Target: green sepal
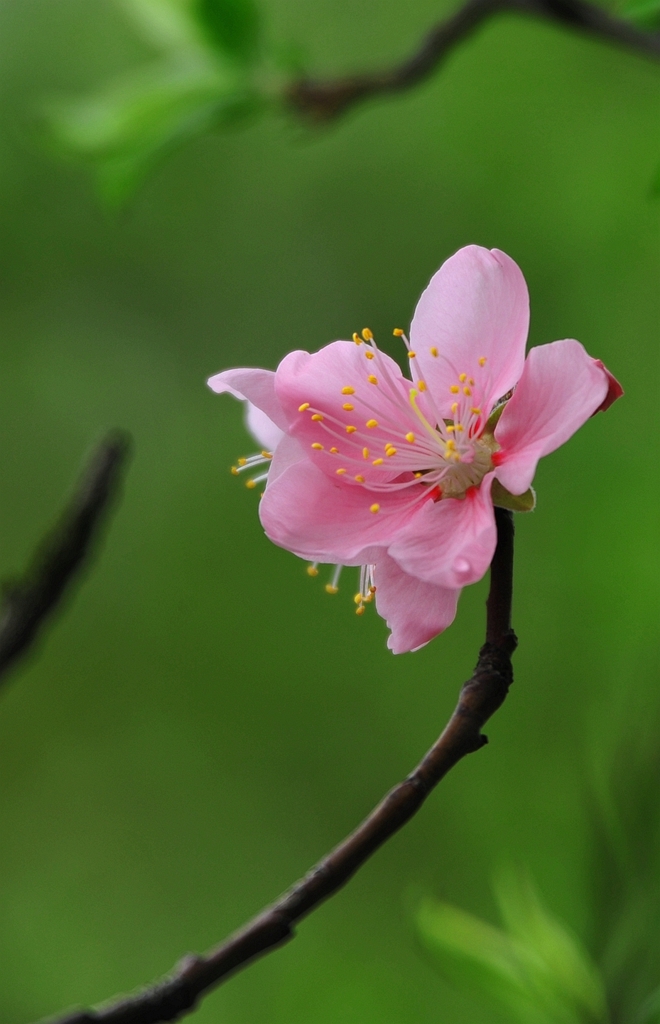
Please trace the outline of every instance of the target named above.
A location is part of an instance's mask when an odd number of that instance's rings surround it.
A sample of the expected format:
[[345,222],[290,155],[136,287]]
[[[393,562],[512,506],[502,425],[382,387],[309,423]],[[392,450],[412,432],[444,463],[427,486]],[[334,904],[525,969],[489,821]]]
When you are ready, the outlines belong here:
[[507,403],[503,401],[493,409],[486,423],[484,430],[484,434],[493,434],[505,407]]
[[529,512],[534,510],[536,503],[536,498],[534,490],[530,487],[523,495],[513,495],[496,479],[494,478],[491,489],[491,497],[495,506],[517,512]]

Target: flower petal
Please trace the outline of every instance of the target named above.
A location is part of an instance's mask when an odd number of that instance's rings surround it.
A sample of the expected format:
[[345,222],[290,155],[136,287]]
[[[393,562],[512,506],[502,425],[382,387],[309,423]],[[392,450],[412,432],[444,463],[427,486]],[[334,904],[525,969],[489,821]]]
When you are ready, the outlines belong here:
[[516,263],[502,252],[472,245],[462,249],[444,263],[434,276],[419,300],[411,326],[411,343],[421,375],[432,393],[442,417],[449,417],[453,396],[449,390],[458,384],[462,373],[474,380],[473,392],[476,405],[485,409],[487,417],[495,402],[516,384],[522,372],[529,321],[529,296],[524,278]]
[[598,358],[595,362],[605,373],[608,379],[608,391],[604,400],[595,412],[606,411],[618,398],[623,396],[624,390],[619,382]]
[[325,562],[359,565],[372,560],[366,553],[369,548],[387,545],[395,534],[414,516],[419,507],[419,498],[412,498],[408,490],[377,496],[358,485],[347,484],[329,477],[304,456],[298,461],[293,461],[280,473],[283,459],[299,457],[291,446],[302,452],[295,438],[286,437],[275,452],[266,489],[259,508],[261,521],[268,537],[276,544],[302,557]]
[[389,553],[405,572],[435,586],[457,589],[481,579],[492,561],[496,543],[496,530],[492,500],[490,494],[494,473],[489,473],[484,478],[479,488],[470,488],[463,500],[447,498],[434,503],[428,501],[389,546]]
[[374,576],[377,611],[386,621],[392,633],[388,639],[388,647],[396,654],[416,650],[427,643],[451,624],[455,617],[460,590],[434,586],[404,572],[393,559],[384,554],[376,560]]
[[[411,382],[404,379],[397,364],[385,354],[354,342],[335,341],[313,354],[297,351],[288,355],[277,368],[275,386],[276,394],[290,425],[290,433],[298,438],[319,468],[331,475],[343,466],[351,476],[359,474],[367,481],[382,483],[395,479],[401,471],[398,465],[407,446],[406,433],[419,429],[419,422],[410,403]],[[387,445],[395,448],[392,458],[387,456]]]
[[258,444],[269,451],[274,452],[285,433],[258,407],[248,400],[246,407],[245,420],[247,429]]
[[519,385],[504,409],[495,431],[495,438],[502,449],[495,455],[497,479],[513,494],[522,494],[531,484],[539,458],[559,448],[605,402],[610,390],[610,376],[599,361],[591,358],[580,343],[574,340],[563,340],[534,348],[529,353]]
[[266,369],[252,368],[238,368],[224,371],[209,378],[207,382],[208,386],[217,393],[222,393],[226,392],[241,400],[248,400],[259,409],[274,423],[282,430],[286,430],[288,425],[285,415],[275,393],[275,373]]

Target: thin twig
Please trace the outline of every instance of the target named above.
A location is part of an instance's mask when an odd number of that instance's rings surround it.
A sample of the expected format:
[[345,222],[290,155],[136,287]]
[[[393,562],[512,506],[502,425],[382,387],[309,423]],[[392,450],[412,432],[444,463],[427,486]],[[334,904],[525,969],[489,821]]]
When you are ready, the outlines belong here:
[[58,525],[42,542],[33,557],[33,561],[22,579],[5,584],[0,609],[0,680],[34,642],[43,624],[59,603],[65,591],[87,558],[110,505],[117,494],[130,445],[127,435],[114,430],[96,448]]
[[188,955],[169,977],[138,994],[109,1004],[104,1008],[71,1013],[53,1024],[156,1024],[177,1019],[194,1009],[200,997],[239,969],[294,937],[294,925],[344,885],[365,861],[415,814],[433,788],[462,757],[481,748],[487,741],[480,728],[503,703],[512,680],[511,656],[518,642],[511,628],[513,552],[513,517],[510,511],[495,509],[499,540],[491,568],[490,592],[487,603],[486,643],[481,649],[473,677],[463,685],[457,707],[439,739],[407,779],[392,789],[357,829],[271,905],[221,945],[204,956]]
[[503,11],[513,11],[538,17],[582,31],[598,39],[634,50],[644,56],[660,61],[660,33],[641,30],[630,22],[613,16],[600,7],[585,0],[468,0],[460,9],[428,33],[412,56],[394,67],[379,72],[351,74],[327,81],[305,78],[296,81],[288,88],[287,101],[294,111],[317,123],[329,122],[343,115],[350,107],[371,96],[408,90],[432,74],[454,47],[467,38],[484,22]]

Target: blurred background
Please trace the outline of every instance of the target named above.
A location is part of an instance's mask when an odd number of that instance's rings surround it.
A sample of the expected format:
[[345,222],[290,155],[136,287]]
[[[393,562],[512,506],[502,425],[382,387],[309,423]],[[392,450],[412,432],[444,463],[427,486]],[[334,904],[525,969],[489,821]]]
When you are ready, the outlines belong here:
[[[657,68],[641,57],[517,16],[500,16],[452,54],[438,74],[408,95],[366,104],[330,128],[311,131],[292,117],[270,116],[224,134],[208,133],[177,151],[117,210],[102,204],[89,171],[55,154],[41,113],[54,98],[82,96],[149,61],[152,52],[114,0],[3,0],[0,4],[0,390],[0,572],[15,575],[56,516],[91,445],[111,426],[129,429],[136,447],[125,490],[99,556],[46,636],[0,694],[0,1022],[20,1024],[134,989],[169,969],[183,953],[216,943],[278,894],[353,827],[435,740],[472,668],[483,636],[487,580],[463,592],[456,624],[419,653],[393,657],[386,649],[386,627],[372,609],[357,619],[349,570],[333,598],[296,558],[269,544],[257,519],[257,495],[228,473],[232,462],[252,451],[239,404],[204,387],[207,376],[232,365],[274,366],[292,348],[314,349],[369,325],[379,338],[408,325],[419,294],[441,262],[468,242],[504,249],[522,266],[532,297],[531,345],[575,336],[620,378],[628,394],[538,467],[538,511],[518,518],[514,623],[520,639],[511,697],[487,729],[491,744],[452,772],[416,818],[339,894],[300,926],[297,940],[243,972],[205,1000],[194,1019],[203,1024],[502,1024],[509,1019],[448,982],[416,932],[414,909],[428,895],[496,923],[492,873],[510,861],[529,869],[547,907],[592,951],[628,1013],[660,983],[658,918],[641,924],[654,899],[658,863],[656,727],[658,723],[658,203],[650,193],[659,154]],[[266,38],[302,48],[316,74],[377,67],[402,58],[450,4],[449,0],[261,1]],[[623,823],[640,793],[652,797]]]

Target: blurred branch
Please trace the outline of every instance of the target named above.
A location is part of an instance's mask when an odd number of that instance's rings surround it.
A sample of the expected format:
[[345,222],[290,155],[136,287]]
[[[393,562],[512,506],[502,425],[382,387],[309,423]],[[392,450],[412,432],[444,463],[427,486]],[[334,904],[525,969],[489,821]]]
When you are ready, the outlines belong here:
[[372,854],[417,812],[431,791],[456,763],[488,742],[480,729],[504,701],[513,678],[510,658],[518,642],[511,627],[513,560],[513,517],[510,511],[495,509],[499,540],[491,566],[490,590],[487,605],[486,641],[481,649],[473,676],[463,685],[457,707],[439,739],[405,781],[394,787],[358,828],[270,906],[222,944],[204,956],[187,955],[170,976],[138,994],[107,1004],[104,1008],[71,1013],[53,1024],[154,1024],[174,1020],[193,1010],[201,996],[234,972],[265,953],[276,948],[295,936],[294,925],[344,885]]
[[119,488],[130,445],[127,435],[114,431],[106,437],[95,450],[58,525],[42,542],[34,555],[32,563],[22,579],[5,584],[0,607],[0,680],[35,640],[42,625],[57,606],[71,581],[87,558],[107,511]]
[[432,29],[412,56],[393,68],[373,73],[359,73],[325,81],[306,78],[294,82],[288,89],[288,103],[295,111],[318,123],[331,121],[339,117],[358,102],[375,95],[401,92],[413,87],[432,74],[447,55],[485,21],[502,12],[510,11],[528,14],[583,31],[596,38],[637,51],[641,55],[660,61],[660,34],[641,30],[630,22],[613,16],[600,7],[583,0],[468,0],[458,11]]

